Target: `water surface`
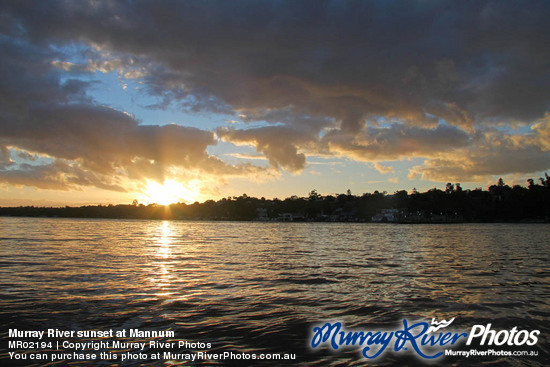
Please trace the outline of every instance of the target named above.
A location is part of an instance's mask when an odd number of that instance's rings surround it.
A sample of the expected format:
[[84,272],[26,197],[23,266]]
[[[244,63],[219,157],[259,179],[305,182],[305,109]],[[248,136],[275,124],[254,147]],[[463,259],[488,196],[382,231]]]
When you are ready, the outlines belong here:
[[[325,321],[340,320],[347,326],[370,330],[395,327],[404,319],[456,319],[454,327],[469,329],[472,325],[491,323],[496,329],[541,329],[536,359],[486,357],[478,360],[446,357],[437,365],[545,365],[549,362],[548,335],[550,328],[550,225],[506,224],[405,225],[382,224],[205,222],[23,218],[0,218],[0,311],[2,339],[6,341],[7,329],[40,330],[55,328],[66,330],[113,329],[175,330],[177,339],[212,343],[212,351],[232,350],[253,353],[296,353],[296,365],[365,365],[358,348],[335,352],[309,349],[312,325]],[[382,365],[419,365],[423,363],[410,355],[389,353],[375,363]],[[139,364],[161,365],[165,362],[146,361]],[[5,341],[1,357],[6,359]]]

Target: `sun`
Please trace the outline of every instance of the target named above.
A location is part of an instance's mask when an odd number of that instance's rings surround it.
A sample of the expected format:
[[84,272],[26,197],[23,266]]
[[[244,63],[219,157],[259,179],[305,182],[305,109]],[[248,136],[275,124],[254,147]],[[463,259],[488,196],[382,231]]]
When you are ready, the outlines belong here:
[[165,180],[163,184],[150,180],[148,180],[144,191],[140,201],[150,204],[168,205],[179,202],[190,203],[194,202],[199,200],[198,186],[196,182],[192,182],[185,185],[174,180]]

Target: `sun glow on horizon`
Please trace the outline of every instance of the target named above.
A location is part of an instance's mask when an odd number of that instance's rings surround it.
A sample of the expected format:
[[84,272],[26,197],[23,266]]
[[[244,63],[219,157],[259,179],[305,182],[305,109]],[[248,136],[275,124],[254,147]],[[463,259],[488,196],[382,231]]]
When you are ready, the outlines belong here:
[[198,184],[195,182],[191,182],[186,185],[183,184],[174,180],[168,179],[162,184],[148,179],[144,192],[138,201],[148,204],[152,204],[167,205],[180,202],[187,203],[191,203],[199,200],[200,197]]

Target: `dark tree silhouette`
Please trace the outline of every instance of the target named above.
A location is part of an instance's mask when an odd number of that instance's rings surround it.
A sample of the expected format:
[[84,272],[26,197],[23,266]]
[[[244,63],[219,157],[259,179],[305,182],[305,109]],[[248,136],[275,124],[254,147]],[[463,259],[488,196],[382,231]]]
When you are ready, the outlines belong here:
[[404,190],[397,191],[391,195],[377,191],[359,196],[352,195],[350,189],[344,194],[323,196],[314,189],[309,192],[307,197],[292,196],[283,200],[277,199],[255,198],[244,194],[237,196],[191,204],[180,203],[167,206],[153,204],[143,205],[134,200],[131,205],[107,205],[54,208],[29,206],[25,207],[0,207],[0,215],[10,216],[107,218],[214,220],[278,220],[291,217],[295,220],[318,221],[369,221],[383,210],[391,209],[400,213],[404,217],[407,213],[416,216],[420,222],[446,218],[454,221],[461,220],[469,222],[512,221],[550,221],[550,178],[546,173],[538,185],[533,179],[529,179],[527,188],[517,185],[512,188],[504,183],[502,177],[486,191],[479,188],[472,190],[465,190],[458,184],[447,183],[444,191],[434,188],[422,193],[413,188],[410,195]]

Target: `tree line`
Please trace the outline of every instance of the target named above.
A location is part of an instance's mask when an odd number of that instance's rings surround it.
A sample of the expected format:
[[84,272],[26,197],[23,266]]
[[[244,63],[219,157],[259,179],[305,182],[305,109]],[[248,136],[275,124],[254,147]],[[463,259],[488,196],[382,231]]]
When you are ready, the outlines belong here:
[[392,194],[376,191],[359,195],[353,195],[350,190],[343,194],[331,195],[321,195],[314,189],[305,197],[292,196],[282,200],[251,197],[245,194],[216,200],[209,200],[202,203],[196,202],[192,204],[178,203],[166,206],[154,204],[145,205],[135,202],[130,205],[103,205],[72,207],[68,206],[60,208],[27,206],[17,207],[0,207],[0,215],[5,216],[95,218],[140,219],[223,220],[250,221],[254,220],[331,221],[350,221],[369,222],[382,211],[392,209],[399,212],[426,218],[433,216],[449,216],[467,222],[550,221],[550,177],[547,174],[537,182],[529,178],[527,187],[516,185],[510,187],[501,179],[486,190],[479,188],[472,190],[464,190],[459,183],[447,183],[444,189],[434,188],[422,193],[414,189],[409,193],[403,189]]

